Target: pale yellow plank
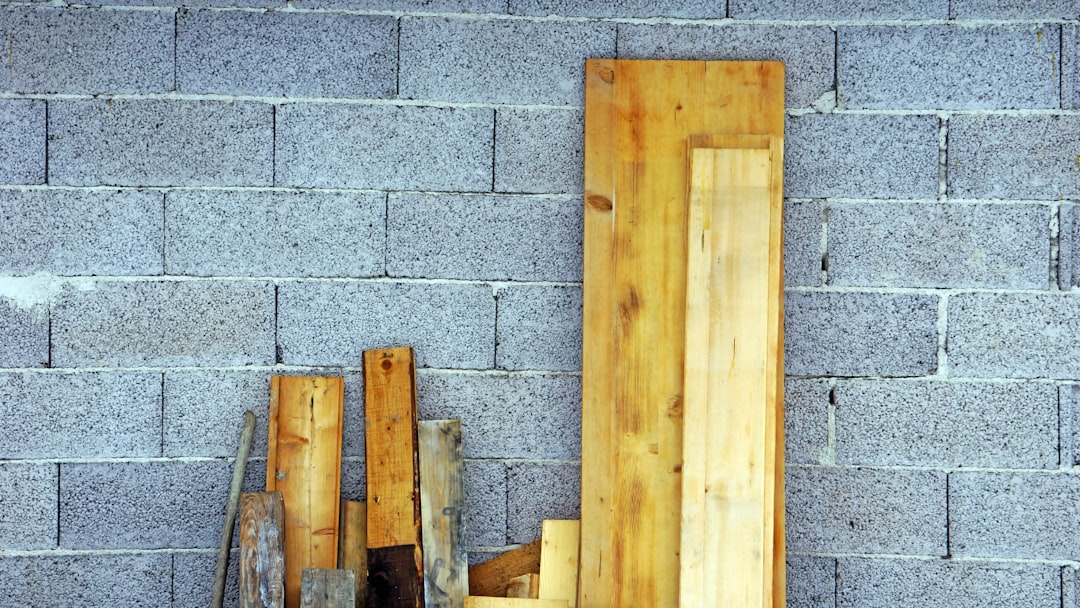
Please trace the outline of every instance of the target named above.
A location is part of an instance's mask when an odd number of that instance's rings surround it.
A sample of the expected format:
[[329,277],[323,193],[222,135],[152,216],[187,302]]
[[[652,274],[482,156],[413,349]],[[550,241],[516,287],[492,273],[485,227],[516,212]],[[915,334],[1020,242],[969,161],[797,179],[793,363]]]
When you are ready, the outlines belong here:
[[579,520],[545,520],[542,525],[542,543],[538,599],[560,599],[567,600],[570,608],[575,608],[577,601],[580,525]]
[[506,598],[534,599],[538,599],[539,581],[539,573],[529,573],[523,575],[511,578],[508,582],[506,588]]
[[527,599],[478,596],[466,596],[464,599],[464,608],[568,608],[568,602],[563,600]]

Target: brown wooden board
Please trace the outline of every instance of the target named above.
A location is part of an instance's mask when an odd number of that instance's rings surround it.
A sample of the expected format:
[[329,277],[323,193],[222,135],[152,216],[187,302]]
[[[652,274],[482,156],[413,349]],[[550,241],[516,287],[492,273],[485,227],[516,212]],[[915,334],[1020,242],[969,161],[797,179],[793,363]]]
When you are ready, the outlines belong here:
[[340,377],[296,377],[272,376],[271,383],[268,454],[266,486],[268,491],[281,491],[285,510],[286,608],[299,607],[302,570],[306,568],[334,568],[337,564],[344,380]]
[[506,597],[508,581],[515,577],[531,573],[538,573],[540,569],[541,551],[541,539],[523,545],[480,564],[475,565],[469,568],[469,594],[473,596]]
[[531,599],[538,599],[539,593],[540,577],[539,573],[531,573],[511,578],[507,584],[507,588],[506,597],[510,598]]
[[362,501],[342,500],[341,507],[338,568],[351,570],[354,574],[356,606],[366,606],[367,572],[367,516],[366,503]]
[[423,569],[414,362],[411,347],[391,348],[364,352],[366,460],[367,482],[368,606],[372,608],[421,608],[424,600]]
[[285,575],[284,552],[285,533],[283,500],[280,492],[246,493],[240,495],[238,508],[239,562],[238,583],[240,608],[283,608]]
[[697,134],[783,135],[783,65],[776,62],[732,62],[589,60],[586,67],[585,218],[581,543],[578,608],[607,608],[625,605],[674,606],[679,598],[682,441],[682,406],[687,258],[687,141]]

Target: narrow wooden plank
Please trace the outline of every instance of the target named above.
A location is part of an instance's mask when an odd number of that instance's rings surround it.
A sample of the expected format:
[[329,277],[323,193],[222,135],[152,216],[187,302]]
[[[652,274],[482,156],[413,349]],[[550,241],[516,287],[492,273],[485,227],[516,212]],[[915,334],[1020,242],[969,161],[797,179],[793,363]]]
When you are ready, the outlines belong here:
[[564,600],[526,599],[514,598],[476,596],[466,596],[464,603],[464,608],[568,608],[568,603]]
[[464,596],[468,594],[468,562],[464,539],[464,515],[465,505],[462,430],[461,420],[419,421],[418,430],[425,594],[425,608],[462,608]]
[[283,608],[285,592],[285,516],[281,492],[245,493],[240,495],[238,507],[239,561],[238,583],[240,608]]
[[685,416],[682,538],[683,552],[680,605],[687,608],[707,605],[771,607],[772,541],[773,514],[770,493],[773,476],[770,444],[776,440],[768,426],[768,402],[770,299],[779,297],[769,291],[771,209],[770,205],[771,149],[720,148],[691,148],[684,412]]
[[367,562],[367,514],[366,503],[362,501],[341,500],[341,514],[338,563],[338,568],[350,570],[354,573],[356,606],[366,606]]
[[539,595],[539,579],[540,575],[537,573],[530,573],[511,578],[507,584],[506,597],[510,598],[531,599],[538,599]]
[[570,608],[575,608],[577,600],[580,530],[580,522],[576,520],[545,520],[542,525],[542,539],[541,566],[539,576],[539,599],[560,599],[567,600]]
[[770,266],[769,289],[776,297],[770,299],[769,308],[770,327],[769,334],[770,355],[774,363],[768,383],[769,393],[766,400],[771,404],[772,445],[767,448],[767,455],[772,454],[772,496],[766,498],[773,506],[772,553],[772,575],[771,580],[772,606],[776,608],[786,608],[786,568],[784,466],[784,343],[783,333],[784,323],[784,284],[783,173],[784,141],[782,136],[772,136],[770,142],[772,165],[770,204],[773,210],[770,231]]
[[281,491],[284,500],[286,541],[286,608],[299,607],[302,569],[307,568],[333,568],[337,563],[344,380],[340,377],[295,377],[275,376],[271,378],[270,437],[274,437],[273,459],[267,458],[267,491]]
[[502,554],[492,559],[469,568],[469,593],[473,596],[505,597],[507,592],[507,585],[509,580],[515,577],[531,573],[539,573],[541,558],[541,539],[532,542]]
[[368,606],[375,608],[421,608],[424,594],[416,403],[413,353],[410,347],[391,348],[364,352],[367,490],[368,502],[367,534],[368,548]]
[[304,569],[302,573],[301,601],[300,608],[355,608],[355,575],[353,571],[341,569]]

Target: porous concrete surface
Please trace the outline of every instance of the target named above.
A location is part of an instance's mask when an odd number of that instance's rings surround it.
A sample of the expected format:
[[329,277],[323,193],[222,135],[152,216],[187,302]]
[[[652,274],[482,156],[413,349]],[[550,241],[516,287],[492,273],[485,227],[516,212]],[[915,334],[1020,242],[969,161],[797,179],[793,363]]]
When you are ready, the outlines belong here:
[[38,100],[24,99],[0,99],[0,184],[40,184],[45,182],[46,164],[46,102]]
[[1007,563],[930,559],[898,560],[852,557],[838,559],[837,582],[837,606],[847,608],[871,606],[917,606],[929,608],[1003,608],[1015,606],[1038,608],[1052,608],[1060,605],[1061,572],[1059,567],[1051,564]]
[[788,555],[786,561],[787,594],[786,605],[791,608],[831,608],[835,607],[836,563],[835,558],[808,556]]
[[1075,0],[1030,0],[1020,3],[1009,0],[950,0],[950,17],[957,19],[1062,19],[1076,20],[1080,17],[1080,9]]
[[908,203],[873,204],[863,203],[831,205],[828,210],[828,268],[830,284],[846,286],[891,287],[1046,289],[1049,280],[1050,256],[1050,211],[1046,206],[995,204],[974,205]]
[[275,307],[274,286],[266,282],[250,281],[99,281],[88,289],[65,292],[54,305],[52,319],[52,362],[59,366],[116,367],[154,365],[171,366],[194,365],[247,365],[272,363],[274,359]]
[[507,498],[507,476],[506,465],[500,461],[470,459],[465,461],[465,523],[466,545],[471,546],[502,546],[506,544],[506,532],[508,507]]
[[1059,387],[1059,414],[1061,418],[1061,452],[1060,459],[1063,466],[1072,467],[1080,465],[1080,385],[1066,385]]
[[581,369],[582,342],[582,289],[576,286],[521,285],[500,289],[498,293],[496,340],[496,367],[511,370],[539,369],[573,371]]
[[15,93],[66,93],[70,94],[129,93],[164,93],[174,89],[174,13],[167,10],[113,11],[71,9],[53,6],[7,6],[0,10],[0,36],[4,41],[5,69],[0,70],[0,90]]
[[61,275],[154,275],[162,273],[163,210],[162,193],[132,190],[92,191],[70,190],[0,190],[0,273],[20,275],[45,272]]
[[[213,598],[217,560],[217,552],[202,552],[194,553],[186,552],[174,554],[173,558],[172,601],[171,608],[205,608],[207,603],[206,598]],[[233,550],[230,555],[225,588],[224,605],[231,608],[238,606],[239,599],[238,578],[239,550]]]
[[822,241],[824,228],[823,205],[821,201],[790,201],[785,203],[783,220],[784,230],[784,286],[817,286],[821,285],[823,260]]
[[937,365],[937,298],[931,295],[821,292],[789,292],[785,295],[784,360],[786,373],[795,375],[832,376],[920,376],[932,374]]
[[625,18],[640,18],[663,17],[694,19],[723,18],[726,11],[723,3],[706,0],[594,0],[586,2],[571,0],[509,0],[509,13],[518,15]]
[[64,99],[49,102],[48,128],[49,132],[48,183],[75,186],[210,186],[271,185],[273,180],[274,107],[267,104],[242,101],[127,99]]
[[58,474],[58,465],[52,463],[36,464],[14,462],[10,463],[0,463],[0,483],[4,488],[4,500],[11,510],[19,514],[18,518],[0,519],[0,550],[17,549],[51,549],[57,546],[57,531],[56,526],[58,506],[54,496]]
[[9,300],[0,297],[0,325],[4,330],[0,335],[0,366],[8,368],[22,368],[45,367],[49,362],[49,324],[48,313],[40,307],[36,309],[17,306]]
[[[523,193],[581,193],[583,188],[584,152],[584,113],[578,110],[549,110],[508,108],[495,111],[494,190],[498,192]],[[544,141],[542,147],[536,144]]]
[[1059,246],[1058,255],[1059,262],[1058,271],[1058,287],[1063,290],[1069,290],[1076,286],[1080,285],[1080,212],[1077,205],[1061,205],[1059,212],[1058,242]]
[[161,455],[161,373],[145,371],[103,371],[80,373],[79,372],[0,372],[0,409],[7,414],[0,419],[0,432],[7,438],[0,448],[0,459],[153,457]]
[[393,194],[388,204],[386,259],[388,276],[396,277],[533,281],[580,281],[582,273],[583,209],[581,201],[529,197],[410,194]]
[[1080,555],[1080,532],[1073,526],[1061,524],[1074,518],[1080,495],[1080,476],[1070,473],[1015,472],[1001,471],[960,471],[949,474],[949,513],[950,547],[953,555],[965,557],[1010,558],[1075,561]]
[[822,379],[806,379],[788,378],[784,384],[785,463],[819,464],[829,461],[832,457],[829,442],[829,427],[830,381]]
[[580,519],[580,466],[571,464],[525,463],[508,465],[507,478],[508,506],[507,525],[507,542],[512,543],[527,543],[541,537],[542,521],[549,519]]
[[9,605],[35,607],[70,606],[123,606],[131,608],[158,608],[169,605],[165,598],[172,598],[172,556],[165,552],[149,553],[101,553],[18,555],[6,556],[0,560],[0,594]]
[[786,521],[788,550],[795,553],[862,553],[939,556],[946,556],[947,526],[946,473],[939,471],[794,466],[786,470]]
[[948,305],[947,351],[950,368],[957,376],[1024,378],[1051,378],[1080,379],[1080,299],[1075,295],[1018,293],[1014,294],[970,293],[950,297]]
[[1008,468],[1058,468],[1058,397],[1056,387],[1050,384],[1010,382],[870,381],[840,381],[834,389],[836,457],[837,463],[857,465],[922,466]]
[[645,59],[782,61],[785,65],[785,103],[787,107],[806,108],[826,93],[835,89],[832,66],[835,54],[834,34],[825,27],[775,27],[756,25],[726,25],[721,27],[702,25],[619,24],[618,55],[620,59]]
[[383,275],[386,249],[386,196],[381,193],[349,193],[258,191],[226,192],[210,190],[188,190],[167,193],[165,203],[165,265],[167,274],[205,276],[371,277]]
[[341,14],[237,11],[225,12],[181,10],[177,17],[176,57],[178,90],[187,93],[299,97],[336,97],[384,98],[395,94],[397,74],[397,19],[390,16]]
[[[1062,25],[1062,72],[1061,83],[1062,109],[1077,109],[1080,105],[1080,61],[1078,61],[1078,52],[1080,52],[1080,31],[1076,24]],[[1074,11],[1080,15],[1080,7],[1075,7]]]
[[893,2],[881,2],[877,0],[852,0],[841,3],[837,3],[831,0],[800,0],[796,2],[789,0],[729,0],[729,16],[738,19],[786,20],[831,20],[835,19],[858,20],[944,19],[948,17],[949,0],[900,0]]
[[506,13],[506,0],[295,0],[297,8],[319,8],[343,10],[404,11],[417,11],[427,13]]
[[[854,109],[984,109],[1057,108],[1059,104],[1059,77],[1060,31],[1056,25],[1026,24],[1022,25],[973,27],[949,25],[927,26],[859,26],[843,27],[838,30],[838,74],[842,106]],[[879,52],[887,47],[888,53]]]

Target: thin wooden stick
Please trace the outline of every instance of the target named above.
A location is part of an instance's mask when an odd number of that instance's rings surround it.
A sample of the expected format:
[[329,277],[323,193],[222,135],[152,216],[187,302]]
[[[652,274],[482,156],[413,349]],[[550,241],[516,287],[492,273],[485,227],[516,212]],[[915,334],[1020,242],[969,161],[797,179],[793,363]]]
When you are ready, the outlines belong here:
[[244,423],[240,438],[228,499],[226,514],[219,550],[212,604],[213,608],[222,608],[223,604],[227,572],[234,524],[238,507],[239,497],[256,421],[254,413],[249,410],[244,412]]

